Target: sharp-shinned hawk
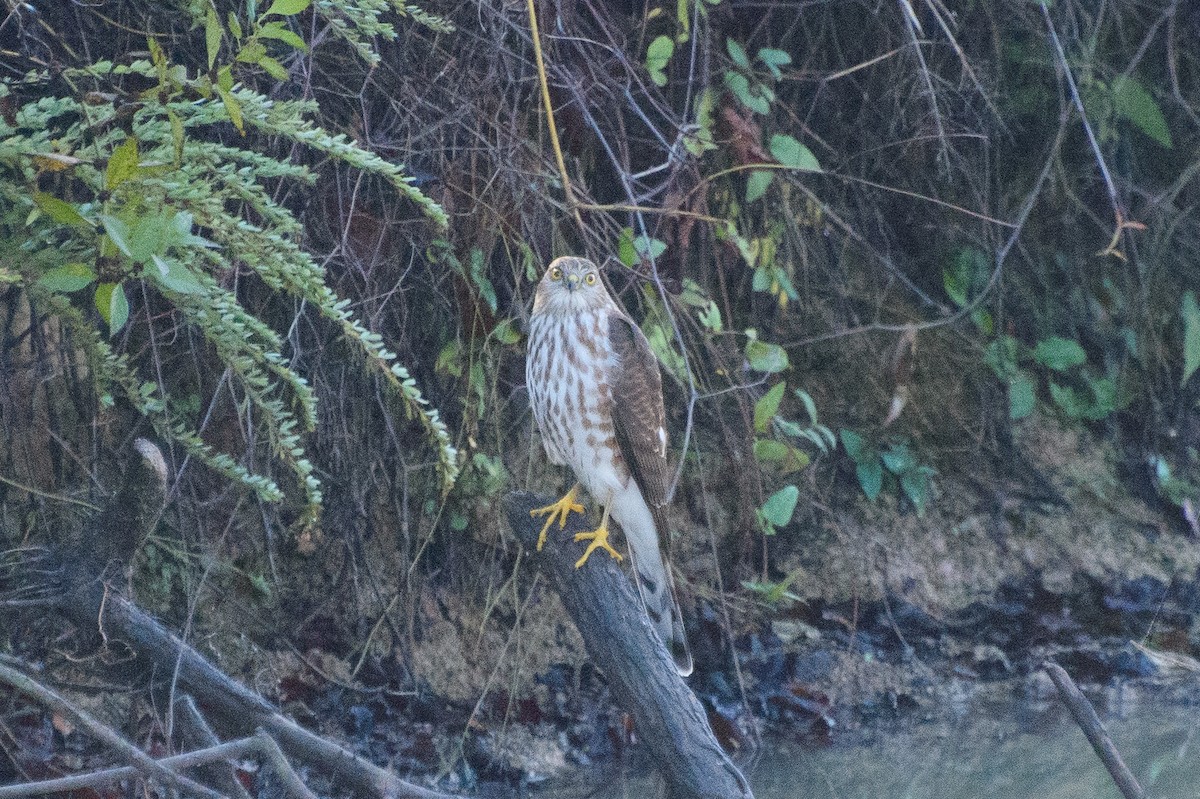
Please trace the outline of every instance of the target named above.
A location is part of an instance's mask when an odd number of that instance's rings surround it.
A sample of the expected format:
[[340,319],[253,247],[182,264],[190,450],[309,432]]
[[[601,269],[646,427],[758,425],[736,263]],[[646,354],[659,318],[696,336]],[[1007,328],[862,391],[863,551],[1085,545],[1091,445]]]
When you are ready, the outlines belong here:
[[669,650],[680,674],[687,676],[693,667],[668,562],[669,535],[664,512],[669,490],[665,418],[660,371],[645,335],[609,294],[594,264],[584,258],[562,257],[551,263],[537,288],[529,331],[526,377],[532,407],[550,462],[571,467],[579,481],[560,501],[531,513],[548,516],[537,545],[540,551],[552,523],[557,519],[561,530],[570,511],[583,512],[576,499],[580,485],[605,508],[597,530],[576,535],[574,540],[590,542],[575,568],[579,568],[598,547],[620,561],[622,557],[607,540],[610,515],[624,531],[641,600],[656,631]]

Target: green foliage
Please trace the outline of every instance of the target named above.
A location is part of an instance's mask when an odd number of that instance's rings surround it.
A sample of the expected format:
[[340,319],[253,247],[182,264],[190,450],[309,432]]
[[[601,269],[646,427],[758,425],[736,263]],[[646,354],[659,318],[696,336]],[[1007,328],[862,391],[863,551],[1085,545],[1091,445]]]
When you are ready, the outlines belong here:
[[1165,116],[1149,91],[1132,76],[1121,76],[1112,83],[1111,90],[1113,109],[1117,116],[1129,120],[1135,127],[1165,148],[1174,147]]
[[673,39],[664,35],[660,35],[653,40],[648,47],[645,64],[654,84],[661,87],[666,85],[667,81],[665,70],[674,51],[675,44]]
[[1186,291],[1183,296],[1181,303],[1181,313],[1184,325],[1183,344],[1184,364],[1180,384],[1184,386],[1200,365],[1200,307],[1198,307],[1194,291]]
[[775,134],[770,138],[769,145],[770,152],[783,166],[804,171],[821,172],[821,166],[812,151],[792,136],[785,134]]
[[[744,107],[760,115],[767,115],[776,99],[776,93],[772,85],[783,77],[780,67],[791,63],[791,56],[784,51],[773,48],[760,48],[753,63],[743,45],[731,38],[726,38],[726,50],[736,69],[725,70],[723,77],[724,85]],[[764,68],[767,74],[764,79],[757,71]]]
[[850,429],[840,429],[839,436],[847,453],[855,464],[857,479],[865,495],[872,502],[880,495],[886,483],[893,483],[911,503],[919,516],[923,516],[933,493],[932,477],[936,474],[936,470],[920,462],[907,441],[897,438],[886,441],[880,446],[873,443],[861,434]]
[[[788,368],[789,362],[786,350],[779,345],[759,340],[756,336],[750,336],[745,348],[745,355],[750,368],[755,371],[771,374],[781,372]],[[750,333],[754,331],[746,331]]]
[[[986,288],[992,267],[987,255],[976,247],[960,247],[956,251],[950,261],[943,269],[943,287],[947,295],[960,308],[964,309],[974,304]],[[977,329],[986,335],[993,333],[993,322],[991,314],[984,308],[976,307],[971,312],[970,316]]]
[[1010,336],[1001,336],[990,342],[985,351],[985,361],[1009,389],[1009,415],[1012,420],[1026,418],[1035,409],[1038,380],[1033,369],[1038,366],[1045,375],[1048,392],[1053,403],[1066,418],[1077,421],[1099,421],[1125,406],[1127,398],[1121,396],[1114,376],[1102,373],[1088,364],[1086,352],[1078,342],[1058,336],[1050,336],[1039,341],[1032,349]]
[[785,526],[791,522],[799,497],[799,488],[794,485],[787,485],[770,496],[756,512],[760,528],[765,535],[772,535],[776,533],[778,528]]
[[803,573],[797,570],[791,573],[783,580],[777,582],[765,581],[745,581],[741,583],[742,587],[753,594],[761,601],[770,606],[802,601],[801,597],[789,590],[793,582]]
[[[403,168],[359,147],[342,135],[329,134],[309,119],[316,106],[308,101],[273,100],[237,82],[241,72],[255,66],[279,81],[288,77],[277,56],[306,49],[303,41],[277,19],[305,12],[309,0],[276,0],[262,15],[241,22],[231,14],[226,29],[207,3],[194,10],[203,30],[210,73],[191,74],[175,65],[152,37],[148,42],[152,60],[118,65],[105,61],[62,72],[74,83],[115,87],[129,75],[157,83],[129,107],[70,94],[40,97],[0,120],[0,194],[7,209],[0,213],[0,240],[18,243],[0,253],[5,271],[17,274],[29,293],[46,298],[76,343],[87,354],[102,398],[120,394],[166,439],[173,439],[207,465],[255,490],[263,500],[277,501],[284,495],[273,479],[247,470],[227,454],[214,451],[187,425],[167,412],[163,385],[138,377],[139,367],[96,336],[97,326],[74,297],[89,287],[91,303],[111,337],[140,321],[129,301],[146,285],[206,340],[241,389],[272,455],[302,488],[305,498],[304,522],[316,521],[322,496],[301,436],[315,426],[316,395],[283,355],[284,339],[244,307],[224,283],[235,264],[256,274],[270,289],[308,305],[334,324],[368,369],[381,376],[408,415],[419,421],[437,452],[445,487],[452,485],[459,465],[447,429],[394,354],[348,310],[348,303],[327,286],[322,268],[300,245],[300,225],[289,210],[273,200],[272,181],[312,182],[308,169],[260,152],[262,141],[248,136],[254,130],[383,178],[438,225],[445,225],[444,211],[413,187]],[[246,136],[244,148],[221,144],[210,132],[226,125]],[[336,11],[343,20],[353,19],[353,3]],[[49,74],[28,75],[24,83],[49,81]],[[227,43],[232,61],[219,63]]]

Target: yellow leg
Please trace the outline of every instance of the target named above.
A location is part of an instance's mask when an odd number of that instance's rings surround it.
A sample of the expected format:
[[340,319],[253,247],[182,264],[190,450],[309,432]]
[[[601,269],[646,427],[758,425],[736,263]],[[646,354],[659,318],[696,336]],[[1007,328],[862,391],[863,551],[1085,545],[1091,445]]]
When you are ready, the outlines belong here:
[[584,553],[575,564],[576,569],[582,567],[592,553],[597,549],[602,549],[606,551],[617,561],[623,561],[623,556],[616,551],[608,541],[608,527],[609,509],[605,507],[600,525],[595,531],[579,533],[574,536],[574,542],[591,541]]
[[577,482],[561,499],[550,505],[529,511],[532,518],[543,515],[549,515],[540,533],[536,549],[541,552],[547,538],[549,528],[557,517],[560,531],[564,527],[570,512],[584,513],[584,507],[576,501],[579,485]]

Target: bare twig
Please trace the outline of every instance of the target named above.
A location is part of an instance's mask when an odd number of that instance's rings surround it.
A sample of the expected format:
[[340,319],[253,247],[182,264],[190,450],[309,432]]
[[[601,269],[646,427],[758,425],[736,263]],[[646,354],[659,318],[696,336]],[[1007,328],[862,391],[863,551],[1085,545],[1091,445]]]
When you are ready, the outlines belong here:
[[[179,719],[183,744],[182,748],[195,751],[206,750],[218,746],[221,742],[197,707],[192,696],[186,694],[174,703]],[[200,771],[201,778],[227,795],[239,799],[252,799],[237,777],[231,764],[214,763],[203,767]]]
[[[276,770],[289,793],[301,799],[317,799],[316,795],[304,785],[273,739],[261,731],[254,736],[166,758],[153,762],[166,769],[191,768],[256,753]],[[97,771],[61,778],[0,787],[0,799],[6,799],[66,792],[96,787],[121,781],[137,776],[143,770],[132,766]]]
[[0,680],[26,696],[68,719],[78,727],[120,754],[133,764],[132,770],[150,777],[156,777],[175,788],[212,799],[220,799],[223,795],[179,774],[167,766],[155,760],[107,726],[57,693],[20,671],[0,663]]
[[572,189],[561,148],[549,90],[534,0],[527,0],[531,37],[538,73],[540,89],[552,148],[563,186],[565,199],[582,229],[583,225]]
[[1145,799],[1145,793],[1130,770],[1124,762],[1089,700],[1085,697],[1065,670],[1055,663],[1048,661],[1042,666],[1055,685],[1060,697],[1087,738],[1093,749],[1109,772],[1114,782],[1126,799]]

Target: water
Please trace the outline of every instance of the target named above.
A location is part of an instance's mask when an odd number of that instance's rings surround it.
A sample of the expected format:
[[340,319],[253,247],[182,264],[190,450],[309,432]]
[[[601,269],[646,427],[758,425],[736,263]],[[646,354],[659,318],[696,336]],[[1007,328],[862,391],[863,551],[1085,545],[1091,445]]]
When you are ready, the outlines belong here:
[[[823,747],[784,742],[771,742],[755,762],[743,765],[758,799],[1096,799],[1120,799],[1120,794],[1079,730],[1058,703],[1014,697],[1006,703],[972,703],[943,713],[937,720],[837,734],[832,744]],[[1200,708],[1193,704],[1174,704],[1128,692],[1113,695],[1112,709],[1100,715],[1127,763],[1151,799],[1196,799],[1200,794]],[[539,790],[538,796],[647,799],[661,794],[653,777],[608,774],[584,787]]]

